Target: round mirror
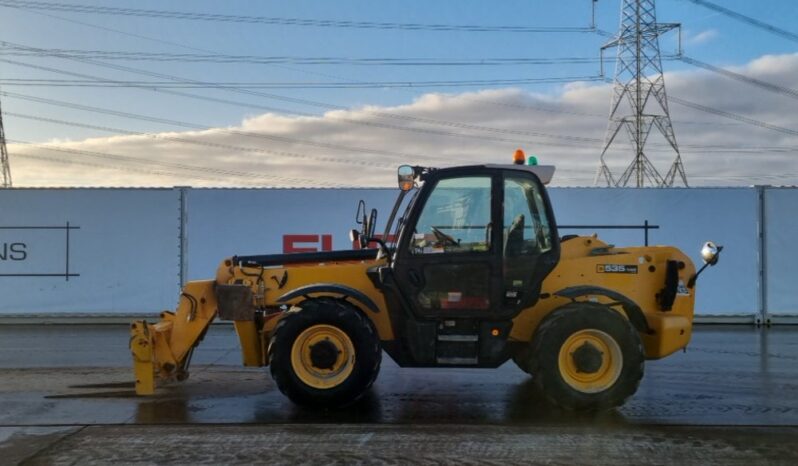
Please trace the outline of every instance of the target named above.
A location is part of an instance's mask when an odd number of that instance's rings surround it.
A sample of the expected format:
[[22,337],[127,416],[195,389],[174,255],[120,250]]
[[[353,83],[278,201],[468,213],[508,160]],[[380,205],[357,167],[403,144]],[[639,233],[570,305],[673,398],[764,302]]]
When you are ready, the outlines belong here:
[[701,255],[704,262],[708,264],[713,265],[717,262],[717,258],[719,250],[717,246],[713,242],[709,241],[703,245],[701,251]]
[[414,170],[412,166],[408,165],[403,165],[398,167],[398,183],[400,190],[404,191],[408,191],[412,189],[415,185],[414,176]]

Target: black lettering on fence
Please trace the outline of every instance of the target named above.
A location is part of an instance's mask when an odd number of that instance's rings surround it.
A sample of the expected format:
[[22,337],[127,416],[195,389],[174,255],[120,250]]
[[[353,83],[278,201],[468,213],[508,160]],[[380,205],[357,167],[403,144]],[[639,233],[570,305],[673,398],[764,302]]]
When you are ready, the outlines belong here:
[[[67,282],[70,277],[79,277],[80,273],[75,273],[70,270],[70,231],[80,229],[80,227],[72,225],[68,222],[63,226],[0,226],[0,230],[24,231],[27,230],[63,230],[65,239],[65,264],[63,273],[0,273],[0,277],[64,277]],[[0,261],[25,261],[29,258],[30,246],[27,242],[15,241],[13,242],[3,243],[0,249]]]

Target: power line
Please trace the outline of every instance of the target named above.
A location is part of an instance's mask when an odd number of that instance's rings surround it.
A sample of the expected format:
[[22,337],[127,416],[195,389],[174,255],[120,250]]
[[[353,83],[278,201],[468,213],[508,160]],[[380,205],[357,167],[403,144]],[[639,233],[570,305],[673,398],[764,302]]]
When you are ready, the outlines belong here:
[[709,113],[742,122],[754,126],[778,132],[795,136],[798,136],[798,130],[791,129],[782,127],[746,117],[738,114],[721,110],[711,107],[695,103],[691,101],[672,96],[669,96],[669,100],[684,106],[704,112]]
[[[159,176],[163,176],[176,177],[182,179],[189,179],[207,181],[222,182],[226,180],[225,178],[209,176],[195,175],[197,174],[189,175],[185,173],[179,173],[160,170],[142,169],[144,168],[122,166],[108,163],[93,163],[79,160],[42,156],[44,155],[25,153],[18,154],[23,159],[32,159],[69,165],[78,165],[104,169],[109,169],[118,171],[140,173]],[[255,186],[262,186],[262,184],[241,180],[238,183]],[[22,144],[21,141],[16,143]]]
[[[246,147],[185,138],[160,134],[146,133],[99,125],[95,125],[51,118],[35,115],[7,112],[7,114],[15,117],[42,122],[96,130],[118,134],[143,137],[186,144],[196,145],[218,149],[222,149],[248,153],[276,155],[332,163],[356,164],[366,167],[393,169],[397,165],[367,160],[360,161],[323,156],[317,156],[253,147]],[[247,162],[251,165],[265,165],[251,162]]]
[[32,50],[23,47],[9,46],[0,41],[4,47],[3,54],[7,56],[17,56],[56,57],[67,56],[85,58],[116,60],[186,62],[199,62],[270,65],[279,64],[306,65],[394,66],[500,66],[582,64],[600,63],[600,57],[493,57],[471,58],[423,57],[370,57],[366,58],[344,57],[326,57],[266,56],[219,54],[182,54],[159,52],[59,49],[52,48]]
[[[73,19],[45,13],[41,11],[29,11],[32,13],[61,21],[96,29],[167,45],[184,49],[213,54],[218,52],[208,49],[191,46],[181,43],[143,35]],[[232,105],[305,116],[318,116],[310,113],[253,104],[249,102],[237,102],[228,100],[171,91],[162,91],[174,95]],[[494,140],[498,142],[524,143],[524,141],[515,141],[503,139],[490,139],[455,133],[449,133],[441,134],[433,130],[424,131],[417,128],[408,128],[362,121],[343,119],[339,117],[332,117],[336,120],[354,124],[408,131],[423,132],[445,136]],[[604,115],[565,111],[566,110],[544,108],[536,106],[494,101],[479,98],[473,100],[490,104],[509,107],[524,108],[535,111],[541,111],[550,113],[579,114],[590,115],[604,118]],[[278,65],[271,65],[278,68],[308,74],[332,78],[343,79],[339,76],[325,73],[311,71],[304,69]],[[726,125],[732,125],[741,124],[738,122],[703,122],[680,121],[679,124]],[[594,32],[605,37],[614,37],[613,33],[598,29]],[[663,59],[679,58],[676,56],[662,56]],[[394,90],[407,91],[407,89],[397,88],[388,88]],[[350,80],[350,82],[357,82],[357,80]]]
[[[384,118],[423,123],[432,125],[507,134],[516,134],[565,139],[573,139],[573,137],[562,135],[552,135],[538,132],[502,129],[464,123],[417,117],[393,113],[367,110],[361,110],[365,113]],[[307,99],[292,97],[246,89],[211,86],[216,89],[291,103],[333,110],[351,110],[344,106]],[[152,72],[131,67],[100,62],[93,60],[65,56],[60,58],[106,68],[183,83],[203,84],[203,81],[194,80],[177,76]],[[3,62],[94,80],[102,81],[107,79],[90,75],[82,74],[5,59],[0,59]],[[167,90],[158,90],[160,92],[205,100],[215,100],[207,97]],[[12,44],[16,46],[26,47],[35,50],[36,48],[24,46],[20,44]],[[244,103],[243,106],[254,107],[252,103]],[[150,87],[143,86],[141,89],[156,90]],[[218,102],[225,102],[220,99],[214,99]],[[418,129],[413,127],[410,131],[415,131]],[[391,129],[397,129],[402,127],[394,127]],[[355,122],[359,120],[351,120]]]
[[[568,144],[555,144],[536,141],[524,141],[501,138],[494,138],[483,136],[476,136],[459,133],[444,132],[419,128],[406,127],[333,117],[336,119],[350,123],[408,131],[447,136],[473,138],[485,140],[493,140],[503,142],[545,145],[567,146]],[[307,116],[318,116],[309,113],[269,107],[248,102],[239,102],[173,91],[153,89],[148,89],[181,96],[233,105],[297,114]],[[267,97],[294,103],[298,103],[326,108],[346,110],[346,107],[320,102],[249,91],[244,93]],[[177,80],[184,79],[177,77],[148,72],[127,67],[120,67],[108,64],[85,60],[75,59],[77,61],[85,62],[93,65],[107,67],[124,71],[161,77],[165,76]],[[96,79],[103,79],[87,75],[68,72],[61,70],[6,60],[3,60],[10,63],[42,69],[49,71]],[[560,138],[568,136],[533,132],[516,131],[508,130],[514,133],[526,133],[534,136]],[[473,129],[481,131],[492,131],[507,132],[507,130],[476,125],[471,125],[465,129]],[[402,119],[419,120],[418,118],[406,115],[396,115],[379,112],[378,116],[387,117],[398,117]],[[423,122],[448,125],[458,125],[458,123],[426,119],[419,119]],[[585,141],[597,141],[597,138],[578,138]],[[240,91],[236,89],[228,89],[233,92]],[[185,80],[190,83],[197,81]],[[690,147],[700,147],[694,145]]]
[[[357,165],[379,168],[394,168],[391,164],[377,162],[303,154],[269,149],[244,147],[228,144],[222,144],[165,135],[157,133],[146,133],[111,127],[61,120],[34,115],[6,112],[7,115],[22,118],[57,124],[129,135],[140,136],[177,142],[244,152],[271,154],[316,161]],[[214,128],[181,121],[159,118],[56,100],[7,92],[0,92],[2,96],[51,105],[126,118],[188,128],[196,130],[211,130],[222,133],[270,139],[276,138],[281,141],[291,143],[298,141],[294,139],[268,135],[266,134],[220,128]],[[794,147],[770,147],[754,146],[686,144],[682,146],[699,150],[704,153],[752,153],[756,154],[764,152],[785,153],[796,152]],[[406,160],[415,158],[433,161],[429,157],[404,153],[388,152],[381,155],[391,155]],[[592,144],[579,145],[573,144],[569,145],[560,143],[556,146],[592,148]],[[370,153],[377,154],[369,149],[361,149]],[[532,141],[518,141],[532,144]],[[440,159],[442,163],[450,160]],[[601,141],[595,137],[595,142]],[[341,148],[336,146],[331,148]]]
[[[3,91],[0,95],[12,98],[62,107],[91,112],[179,127],[195,130],[206,131],[211,130],[222,133],[269,140],[278,142],[300,144],[345,151],[396,157],[404,161],[409,160],[420,160],[426,158],[420,155],[365,148],[345,146],[273,135],[264,133],[223,128],[213,128],[193,123],[138,114],[50,99]],[[260,152],[289,157],[362,166],[380,166],[378,163],[337,157],[319,156],[267,149],[259,149]],[[127,130],[97,126],[91,129],[126,132]],[[135,135],[144,135],[147,133],[138,133]],[[383,164],[382,168],[389,167]]]
[[[318,184],[317,181],[301,178],[287,177],[240,171],[169,162],[161,160],[151,159],[139,157],[132,157],[104,152],[91,151],[57,146],[46,144],[32,143],[27,141],[13,140],[8,140],[8,142],[58,152],[80,155],[126,163],[143,164],[150,166],[161,166],[168,169],[177,170],[181,172],[197,172],[228,177],[271,180],[280,182],[298,184]],[[334,183],[323,183],[332,186],[340,186]]]
[[695,59],[690,57],[685,56],[680,59],[686,63],[744,83],[753,85],[769,91],[789,96],[793,98],[798,98],[798,91],[787,87],[774,84],[727,70]]
[[593,27],[538,26],[484,25],[432,24],[341,20],[274,17],[246,15],[233,15],[179,11],[124,8],[36,1],[8,0],[0,0],[0,6],[15,8],[31,9],[77,13],[171,19],[235,23],[310,27],[339,28],[449,32],[455,31],[466,32],[529,33],[593,33]]
[[[258,133],[220,128],[213,128],[177,120],[166,119],[136,114],[109,109],[38,97],[10,92],[0,92],[0,94],[7,97],[85,111],[111,115],[126,118],[200,130],[212,130],[220,132],[274,140],[279,137],[281,141],[313,145],[326,144],[290,138],[274,136],[263,133]],[[514,144],[541,145],[561,147],[584,147],[575,143],[556,143],[503,138],[490,136],[479,136],[438,130],[404,127],[363,121],[366,126],[374,126],[440,136],[458,137],[489,141],[505,142]],[[394,156],[399,157],[406,161],[410,158],[417,160],[434,160],[434,157],[415,155],[375,149],[355,148],[326,143],[327,148],[349,151]],[[355,165],[360,161],[353,161]]]
[[778,27],[752,17],[729,9],[705,0],[686,0],[695,4],[717,12],[734,19],[761,29],[792,41],[798,42],[798,34]]
[[[522,140],[481,136],[427,129],[399,126],[334,117],[336,119],[350,123],[406,131],[444,136],[479,139],[483,140],[521,144],[560,146],[569,146],[574,144],[554,143],[549,143],[541,141],[526,141]],[[167,90],[161,92],[187,97],[227,104],[310,116],[317,116],[312,114],[284,109],[279,109],[251,103],[233,101]],[[564,138],[586,142],[600,142],[599,138],[574,137],[570,136],[526,131],[518,131],[474,125],[466,125],[465,129],[474,129],[482,131],[495,131],[526,134],[534,136],[552,138]],[[9,60],[0,60],[14,64],[87,78],[102,79],[89,75],[69,72],[48,67],[26,64]],[[698,105],[688,101],[671,96],[671,100],[688,105],[694,104],[693,108],[717,115],[723,116],[728,113],[711,107]],[[115,113],[119,116],[126,112],[119,112],[56,101],[49,99],[43,99],[52,104],[73,107],[77,105],[88,111],[98,111],[102,113]],[[736,121],[766,128],[772,125],[743,117],[729,117]],[[345,109],[345,107],[286,97],[290,101],[299,100],[304,103],[322,105],[328,108]],[[135,115],[133,118],[169,124],[175,123],[175,121]],[[395,115],[400,119],[421,120],[427,123],[427,119],[403,115]],[[4,95],[17,98],[33,99],[34,97],[5,92]],[[210,129],[200,125],[189,124],[191,129]],[[442,124],[460,125],[454,122],[444,122],[437,120],[430,120]],[[717,146],[685,145],[694,148],[717,147]],[[371,153],[386,153],[375,149],[364,149]],[[343,150],[353,150],[353,148],[335,146]],[[179,126],[185,126],[186,122],[177,122]],[[130,118],[130,114],[124,116]]]
[[381,81],[349,83],[345,82],[216,82],[180,83],[160,81],[74,80],[39,79],[0,79],[0,84],[7,86],[46,87],[82,87],[143,88],[150,87],[163,89],[324,89],[396,88],[449,87],[477,87],[572,82],[577,81],[590,82],[603,81],[602,76],[579,76],[577,77],[562,77],[478,80],[426,81]]
[[[364,113],[384,118],[400,120],[448,127],[486,132],[571,140],[589,141],[591,138],[522,130],[514,130],[425,118],[386,112],[363,110]],[[516,143],[530,141],[523,141],[482,136],[476,136],[421,128],[391,125],[382,123],[371,122],[335,116],[327,116],[333,119],[359,125],[372,126],[417,133],[432,134]],[[290,110],[264,106],[248,102],[240,102],[145,86],[137,88],[190,98],[251,108],[295,114],[305,116],[318,117],[318,115]],[[296,103],[333,110],[351,110],[346,107],[322,102],[242,89],[218,87],[217,89],[265,97],[291,103]],[[7,59],[0,59],[1,62],[68,75],[89,79],[106,80],[95,76],[67,71],[49,67],[29,64]],[[132,68],[122,67],[129,72],[163,78],[170,78],[177,81],[198,82],[167,75],[162,75]],[[116,69],[116,65],[91,62],[97,66],[106,66]],[[546,145],[543,141],[534,143]]]
[[[210,127],[184,121],[156,117],[92,106],[10,92],[0,92],[3,96],[51,105],[145,121],[197,130],[211,130],[290,143],[307,144],[325,148],[355,152],[393,156],[405,160],[409,158],[420,158],[420,155],[374,149],[335,145],[258,133]],[[440,136],[460,137],[517,144],[542,145],[561,147],[585,147],[602,141],[598,138],[580,137],[569,137],[575,143],[550,143],[543,141],[535,141],[479,136],[418,128],[396,126],[357,120],[344,120],[369,126],[416,132]],[[777,152],[782,151],[786,148],[752,146],[754,147],[719,145],[684,144],[683,147],[698,149],[718,149],[730,151],[754,151]],[[238,102],[211,98],[206,99],[234,105],[250,106],[274,111],[282,110]],[[343,163],[363,164],[361,161],[335,159]],[[567,137],[569,136],[537,133],[544,137]],[[673,97],[673,101],[694,103]],[[720,113],[722,111],[709,107],[700,106]],[[301,154],[294,155],[303,158],[314,157]],[[290,157],[294,154],[279,153]],[[322,159],[314,158],[322,161],[330,159],[326,157]],[[303,114],[307,116],[316,116],[312,114]],[[203,97],[186,94],[186,96]],[[578,142],[589,143],[584,145]],[[125,130],[114,130],[121,132]]]
[[[135,38],[180,48],[188,50],[192,50],[209,54],[216,54],[217,52],[208,49],[191,46],[181,43],[124,31],[117,29],[86,22],[45,13],[38,11],[29,11],[32,13],[65,22],[122,35]],[[555,109],[545,109],[534,106],[529,106],[492,101],[483,99],[478,99],[479,102],[485,102],[490,104],[510,107],[525,108],[532,110],[559,113],[574,113]],[[344,79],[339,76],[321,72],[311,71],[304,69],[278,65],[271,65],[277,68],[308,74],[331,78]],[[736,123],[696,122],[680,122],[691,124],[738,124]],[[596,34],[611,36],[614,34],[597,29]],[[275,111],[288,113],[292,112],[284,109],[275,109]],[[295,114],[311,116],[313,115],[302,112],[293,112]],[[676,56],[663,56],[664,59],[676,58]],[[408,91],[405,89],[391,88],[391,90]],[[604,118],[604,115],[599,115],[593,114],[593,115]],[[349,82],[358,82],[350,79]],[[184,95],[187,97],[194,97],[189,95]]]

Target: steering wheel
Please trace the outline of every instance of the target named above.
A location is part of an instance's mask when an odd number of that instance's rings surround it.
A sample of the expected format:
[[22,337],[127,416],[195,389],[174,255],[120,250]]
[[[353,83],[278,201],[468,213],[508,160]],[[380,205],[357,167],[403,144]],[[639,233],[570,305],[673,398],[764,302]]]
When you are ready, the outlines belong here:
[[432,225],[430,228],[438,241],[444,243],[444,247],[447,243],[450,245],[455,246],[459,246],[459,242],[449,235],[443,232],[439,229]]

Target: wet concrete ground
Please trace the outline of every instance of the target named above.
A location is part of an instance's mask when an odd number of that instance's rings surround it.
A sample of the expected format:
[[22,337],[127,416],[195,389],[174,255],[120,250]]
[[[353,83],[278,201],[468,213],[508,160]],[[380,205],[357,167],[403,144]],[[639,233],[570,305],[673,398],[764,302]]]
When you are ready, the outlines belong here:
[[396,463],[412,461],[474,463],[584,462],[695,463],[760,462],[798,464],[798,327],[782,327],[762,330],[749,327],[697,327],[689,352],[649,363],[639,392],[621,409],[598,415],[571,415],[549,408],[532,387],[529,377],[509,362],[498,369],[400,369],[386,357],[374,389],[356,405],[340,410],[322,411],[297,408],[278,392],[266,370],[241,368],[237,340],[231,327],[215,325],[196,352],[189,381],[161,388],[155,397],[137,399],[132,391],[126,326],[0,326],[0,464],[24,461],[31,464],[104,462],[245,463],[258,459],[288,463],[300,461],[349,463],[367,461]]

